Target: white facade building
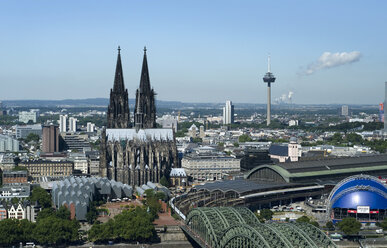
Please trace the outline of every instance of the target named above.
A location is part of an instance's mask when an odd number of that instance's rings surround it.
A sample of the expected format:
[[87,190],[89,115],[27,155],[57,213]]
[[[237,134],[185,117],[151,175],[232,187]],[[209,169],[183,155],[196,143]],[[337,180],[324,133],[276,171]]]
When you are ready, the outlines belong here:
[[72,153],[70,156],[70,160],[72,160],[74,164],[74,170],[79,170],[83,173],[81,174],[88,174],[88,160],[84,153]]
[[224,108],[223,106],[223,124],[230,124],[234,123],[234,106],[233,106],[231,101],[226,101],[226,104]]
[[69,120],[69,132],[76,132],[77,128],[77,119],[73,117],[70,117]]
[[40,136],[39,137],[43,136],[42,135],[42,125],[40,124],[36,124],[32,125],[17,125],[16,128],[16,138],[18,139],[23,138],[23,139],[27,137],[28,135],[32,133]]
[[341,115],[346,116],[350,115],[349,114],[349,110],[348,105],[343,105],[341,109]]
[[269,149],[269,155],[271,159],[273,159],[277,160],[281,163],[286,162],[297,162],[301,156],[302,152],[301,147],[297,142],[297,139],[293,136],[290,140],[289,144],[285,145],[272,144]]
[[19,152],[19,142],[18,140],[6,135],[1,135],[0,133],[0,152]]
[[231,173],[236,173],[240,172],[240,159],[235,158],[227,156],[217,155],[194,155],[192,156],[185,156],[182,160],[182,167],[185,171],[187,175],[192,177],[196,181],[200,181],[219,180]]
[[297,120],[289,120],[288,125],[291,126],[298,126],[299,125],[299,121]]
[[89,133],[93,133],[95,130],[95,124],[90,122],[88,122],[87,125],[87,132]]
[[25,210],[21,204],[16,205],[18,206],[12,205],[10,209],[8,209],[8,218],[11,219],[26,219],[26,215]]
[[66,132],[67,130],[67,115],[60,115],[59,125],[59,129],[61,133]]
[[29,112],[27,111],[20,111],[18,115],[19,117],[19,122],[22,122],[27,124],[29,121],[33,121],[31,122],[36,123],[37,119],[38,112],[35,110],[30,110]]
[[156,122],[161,125],[162,125],[163,128],[173,128],[177,133],[177,130],[178,120],[176,116],[168,115],[164,115],[162,117],[158,118],[157,118]]

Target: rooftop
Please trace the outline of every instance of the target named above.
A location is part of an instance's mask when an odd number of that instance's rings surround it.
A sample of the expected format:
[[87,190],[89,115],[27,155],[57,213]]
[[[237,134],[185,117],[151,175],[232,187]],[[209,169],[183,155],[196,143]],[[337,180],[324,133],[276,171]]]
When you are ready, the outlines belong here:
[[156,129],[140,129],[137,133],[136,129],[106,129],[106,137],[107,135],[109,141],[130,140],[139,139],[137,140],[146,141],[150,140],[155,141],[173,141],[173,130],[171,129],[163,129],[160,128]]
[[8,175],[17,175],[24,174],[26,177],[28,173],[26,170],[21,170],[19,171],[3,171],[3,176]]
[[269,149],[269,154],[273,155],[282,156],[288,156],[288,147],[289,146],[285,145],[272,144]]
[[194,189],[199,190],[207,190],[211,192],[218,190],[224,192],[230,191],[234,191],[239,194],[243,195],[255,192],[260,192],[265,191],[271,189],[279,189],[297,186],[292,184],[286,183],[288,184],[266,184],[268,183],[263,184],[252,181],[241,179],[235,180],[229,180],[217,181],[200,185],[195,186]]
[[336,184],[340,180],[348,176],[361,173],[365,173],[374,175],[385,176],[387,175],[387,155],[376,155],[372,156],[365,156],[345,158],[325,159],[309,161],[289,162],[272,165],[260,165],[248,172],[245,176],[246,179],[253,178],[256,180],[261,180],[258,171],[264,170],[268,170],[272,171],[272,175],[278,175],[283,178],[286,182],[307,182],[311,180],[317,183],[331,183]]
[[328,159],[312,160],[306,161],[292,162],[282,163],[276,164],[291,173],[305,172],[309,172],[325,170],[327,171],[337,169],[348,169],[362,167],[368,167],[386,165],[387,167],[387,155],[375,155],[371,156],[365,156],[351,157]]

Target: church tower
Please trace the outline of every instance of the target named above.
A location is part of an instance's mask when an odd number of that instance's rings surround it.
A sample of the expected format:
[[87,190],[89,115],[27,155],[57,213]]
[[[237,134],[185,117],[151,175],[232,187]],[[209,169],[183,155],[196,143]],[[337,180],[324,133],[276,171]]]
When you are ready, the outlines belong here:
[[130,116],[128,98],[128,92],[124,85],[124,81],[121,60],[120,51],[120,47],[118,47],[118,54],[115,74],[114,83],[113,87],[110,92],[110,102],[108,107],[107,116],[107,128],[130,128]]
[[151,90],[150,82],[147,59],[146,48],[144,46],[144,53],[143,62],[140,81],[140,85],[136,92],[136,98],[134,116],[135,114],[135,126],[137,130],[141,129],[156,128],[156,116],[155,97],[156,93],[154,92],[153,87]]

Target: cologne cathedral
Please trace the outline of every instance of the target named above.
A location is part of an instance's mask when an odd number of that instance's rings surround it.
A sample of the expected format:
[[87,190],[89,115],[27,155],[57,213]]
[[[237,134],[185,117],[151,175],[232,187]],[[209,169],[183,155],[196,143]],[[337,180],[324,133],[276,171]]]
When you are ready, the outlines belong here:
[[172,167],[178,166],[178,157],[174,133],[173,129],[168,129],[156,128],[156,121],[155,92],[150,86],[150,82],[147,59],[146,48],[144,48],[144,54],[139,87],[136,92],[136,97],[134,113],[134,124],[131,123],[127,89],[125,89],[120,52],[120,48],[118,48],[118,53],[114,83],[113,87],[110,92],[110,101],[107,113],[107,128],[103,130],[101,141],[100,154],[100,176],[134,186],[141,186],[149,181],[154,182],[159,182],[162,176],[168,177]]

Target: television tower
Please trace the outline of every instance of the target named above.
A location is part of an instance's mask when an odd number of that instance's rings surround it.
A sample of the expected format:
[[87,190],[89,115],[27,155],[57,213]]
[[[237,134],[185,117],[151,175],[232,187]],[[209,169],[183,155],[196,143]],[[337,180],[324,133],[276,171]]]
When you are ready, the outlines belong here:
[[267,83],[268,88],[267,105],[267,126],[269,126],[271,122],[271,83],[274,83],[276,78],[274,76],[270,71],[270,54],[268,57],[268,71],[263,78],[264,83]]

